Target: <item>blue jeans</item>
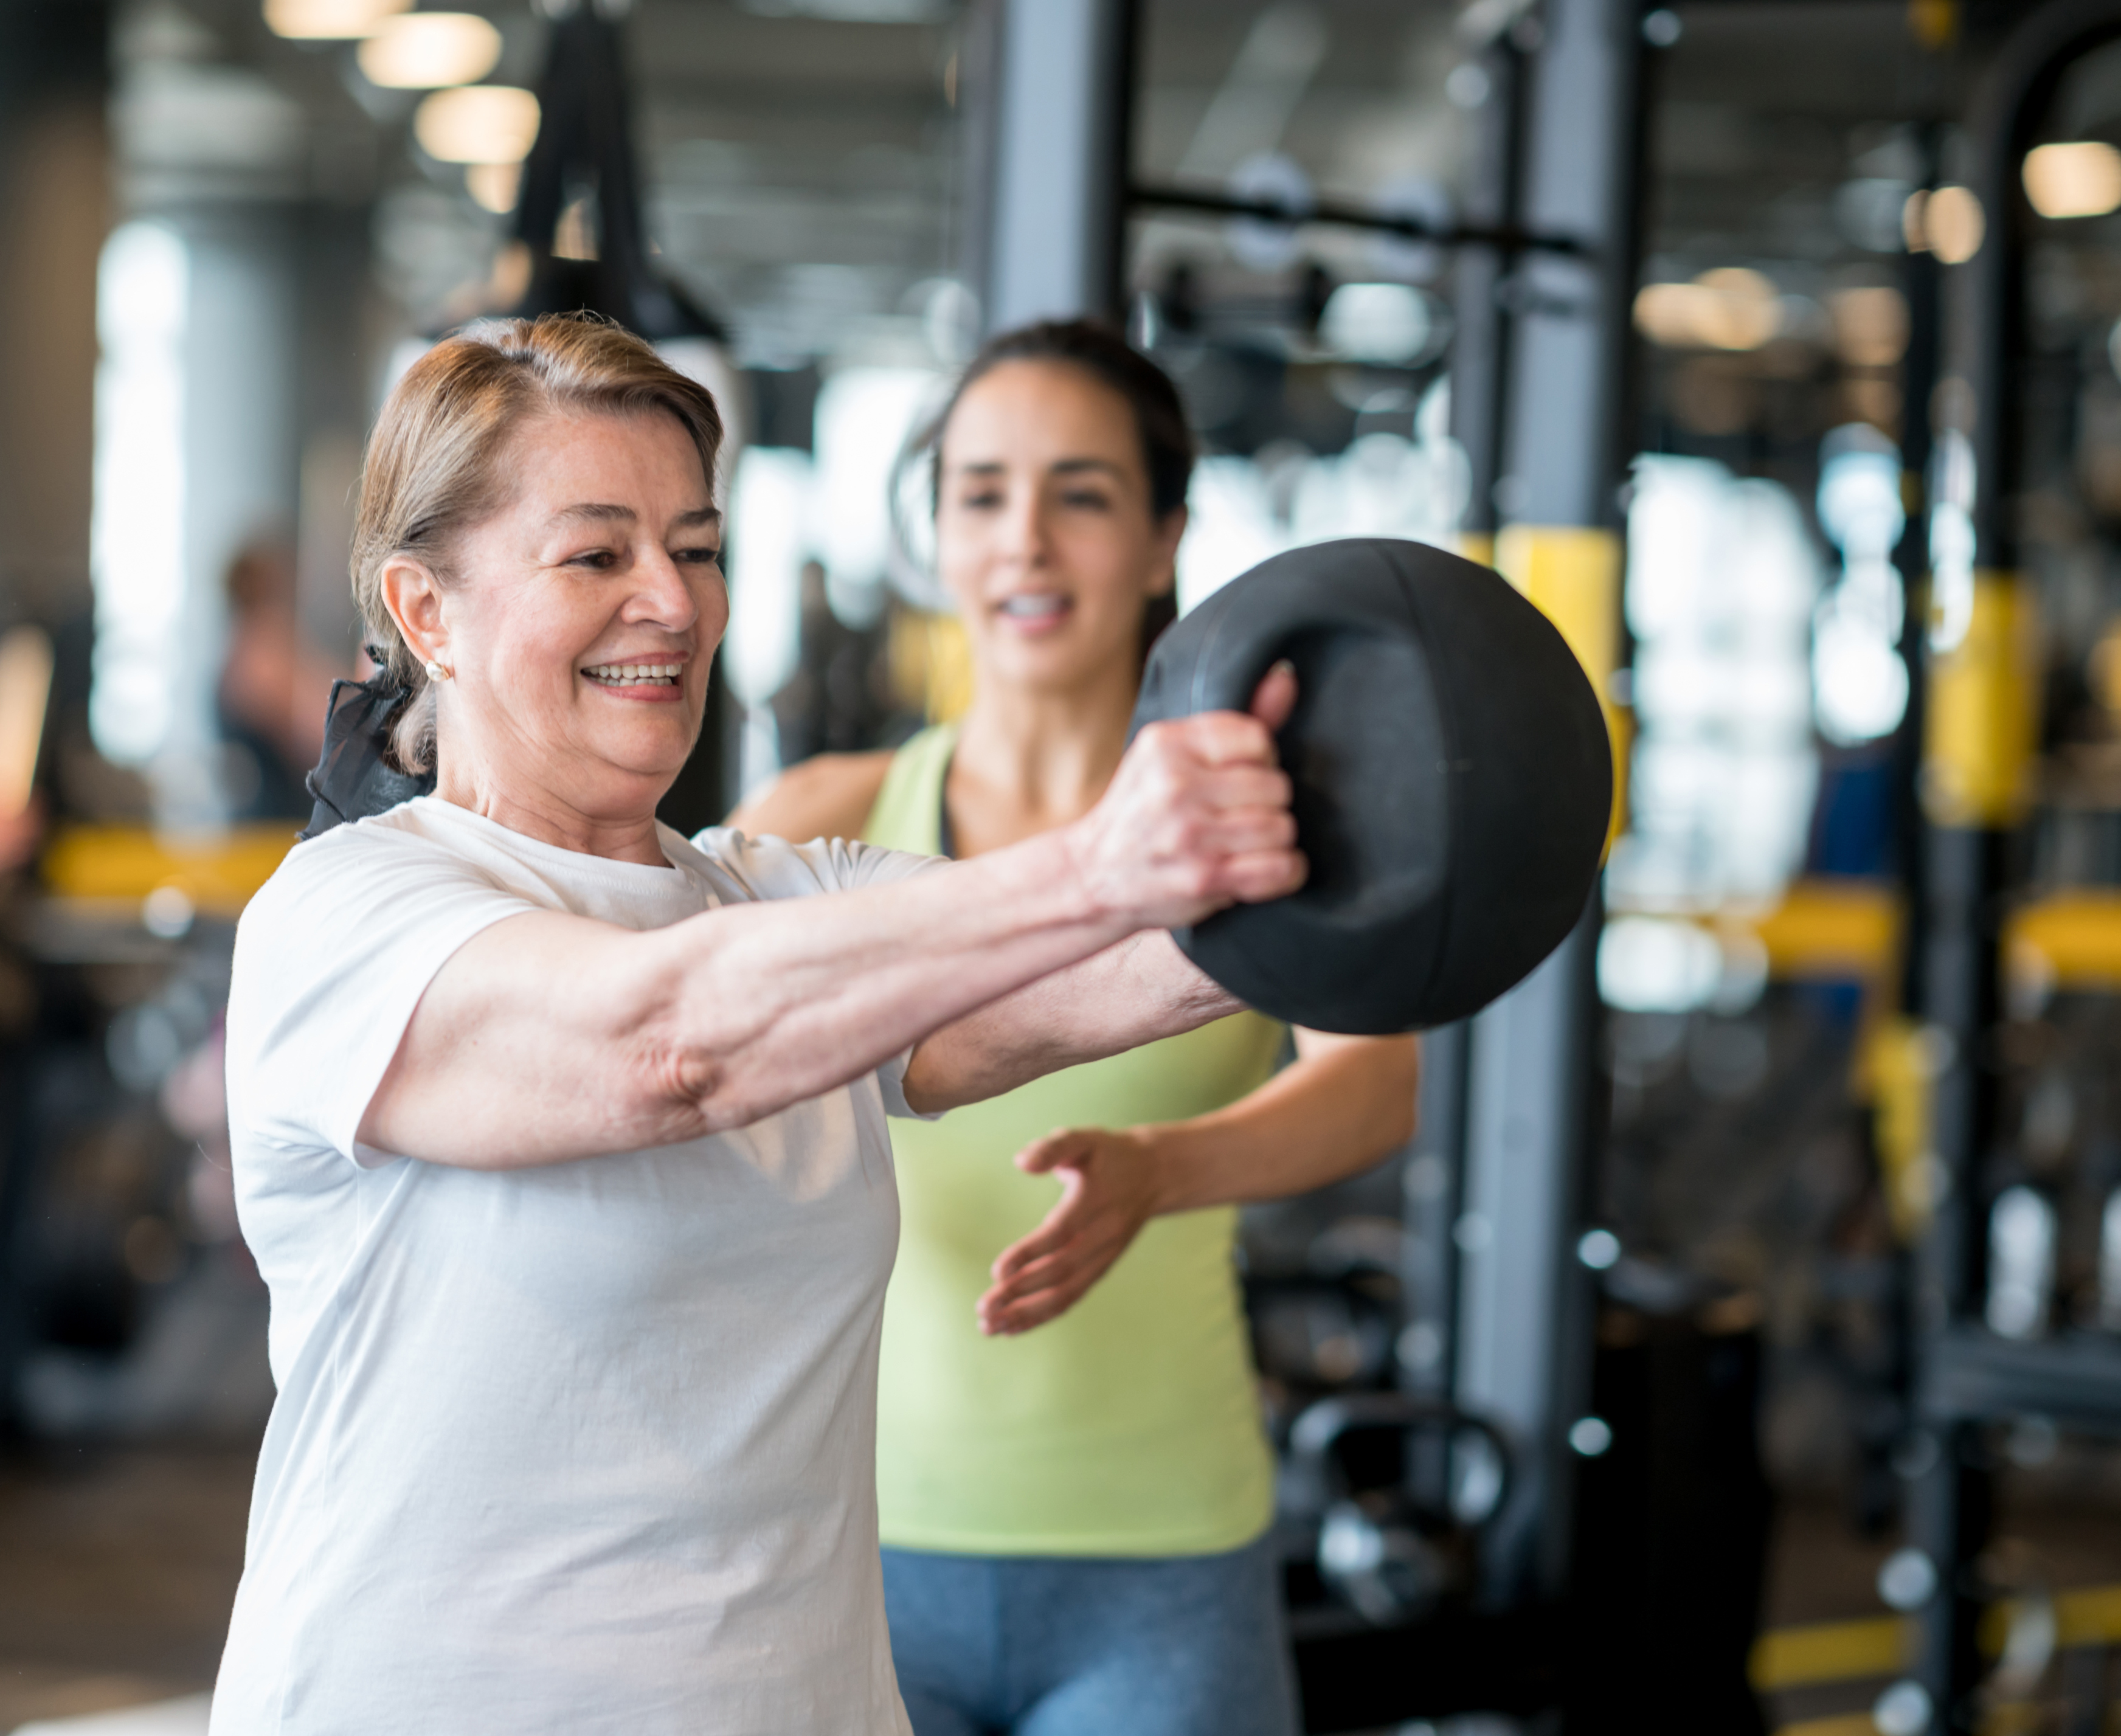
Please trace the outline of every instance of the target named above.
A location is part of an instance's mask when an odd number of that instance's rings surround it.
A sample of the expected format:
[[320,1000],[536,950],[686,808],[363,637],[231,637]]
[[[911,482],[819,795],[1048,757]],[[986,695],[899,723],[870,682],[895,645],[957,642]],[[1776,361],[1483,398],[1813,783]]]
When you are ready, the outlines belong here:
[[1294,1736],[1298,1726],[1275,1557],[1265,1538],[1237,1552],[1200,1557],[1116,1558],[981,1557],[883,1549],[883,1573],[894,1663],[915,1736]]

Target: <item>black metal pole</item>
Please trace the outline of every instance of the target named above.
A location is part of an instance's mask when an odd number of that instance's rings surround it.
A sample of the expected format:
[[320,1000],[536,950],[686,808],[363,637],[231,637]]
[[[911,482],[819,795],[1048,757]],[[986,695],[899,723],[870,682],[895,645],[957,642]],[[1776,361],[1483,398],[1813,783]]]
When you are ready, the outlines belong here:
[[[1622,562],[1617,492],[1625,456],[1620,395],[1635,268],[1633,247],[1638,191],[1639,7],[1630,0],[1555,0],[1541,12],[1542,40],[1526,65],[1521,219],[1531,232],[1580,237],[1583,252],[1527,251],[1508,275],[1508,371],[1500,395],[1502,468],[1511,486],[1499,507],[1498,564],[1569,635],[1602,692],[1611,673]],[[1520,1454],[1518,1487],[1492,1529],[1483,1575],[1487,1595],[1499,1600],[1558,1596],[1566,1585],[1574,1458],[1569,1432],[1589,1399],[1592,1286],[1573,1255],[1596,1145],[1594,1048],[1598,1012],[1593,966],[1600,919],[1594,899],[1578,929],[1531,977],[1473,1021],[1456,1397],[1508,1426]]]
[[[2026,346],[2024,257],[2031,213],[2019,185],[2023,161],[2067,67],[2090,49],[2121,35],[2121,0],[2055,0],[2028,17],[1997,54],[1974,119],[1986,239],[1967,270],[1967,378],[1974,398],[1974,573],[1970,595],[1940,598],[1956,642],[1941,646],[1928,675],[1923,789],[1928,821],[1923,956],[1916,967],[1926,1021],[1945,1040],[1932,1103],[1939,1196],[1917,1267],[1918,1379],[1926,1379],[1946,1333],[1978,1310],[1983,1281],[1984,1226],[1979,1170],[1997,1134],[2002,924],[2014,876],[2013,837],[2028,805],[2035,711],[2024,652],[2028,603],[2016,521],[2024,454],[2021,373]],[[1927,1697],[1931,1729],[1958,1734],[1975,1729],[1980,1661],[1975,1638],[1984,1599],[1974,1565],[1987,1539],[1992,1499],[1974,1422],[1933,1413],[1914,1441],[1909,1535],[1937,1568],[1938,1591],[1921,1613],[1914,1680]]]
[[[1466,459],[1467,496],[1460,521],[1464,553],[1491,563],[1497,518],[1494,492],[1502,465],[1503,403],[1506,389],[1508,315],[1501,289],[1516,260],[1513,250],[1471,246],[1461,251],[1455,263],[1454,304],[1456,329],[1450,364],[1451,430]],[[1505,38],[1487,47],[1476,63],[1488,84],[1475,129],[1475,156],[1464,202],[1469,224],[1500,232],[1517,230],[1522,137],[1522,58]]]

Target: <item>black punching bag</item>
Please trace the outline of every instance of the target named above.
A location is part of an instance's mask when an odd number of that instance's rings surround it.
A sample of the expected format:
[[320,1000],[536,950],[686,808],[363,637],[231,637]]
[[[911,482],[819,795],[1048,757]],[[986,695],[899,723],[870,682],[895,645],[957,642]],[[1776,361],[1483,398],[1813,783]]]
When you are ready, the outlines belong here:
[[1422,543],[1387,539],[1350,539],[1301,547],[1270,558],[1215,593],[1162,636],[1149,658],[1132,727],[1207,710],[1246,710],[1256,685],[1278,659],[1294,664],[1300,696],[1278,740],[1310,877],[1298,892],[1267,904],[1233,906],[1175,936],[1187,955],[1216,981],[1253,1007],[1295,1024],[1339,1033],[1386,1034],[1440,1025],[1471,1015],[1523,979],[1561,942],[1583,914],[1597,871],[1612,808],[1613,775],[1607,733],[1597,697],[1571,649],[1542,613],[1494,571]]

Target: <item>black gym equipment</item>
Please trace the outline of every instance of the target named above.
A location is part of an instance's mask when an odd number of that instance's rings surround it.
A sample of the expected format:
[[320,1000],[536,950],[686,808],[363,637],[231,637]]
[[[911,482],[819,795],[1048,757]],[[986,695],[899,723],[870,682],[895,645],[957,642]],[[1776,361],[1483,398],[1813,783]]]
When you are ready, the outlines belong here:
[[1608,735],[1597,695],[1572,650],[1541,612],[1494,571],[1424,543],[1376,538],[1326,542],[1276,555],[1223,588],[1160,638],[1149,659],[1132,727],[1206,710],[1245,710],[1258,682],[1278,659],[1292,663],[1300,688],[1295,710],[1277,737],[1310,877],[1298,892],[1266,904],[1233,906],[1176,935],[1185,952],[1220,984],[1261,1011],[1310,1028],[1359,1035],[1406,1031],[1466,1018],[1524,979],[1583,916],[1607,834],[1614,786]]
[[[1467,1602],[1475,1589],[1480,1533],[1508,1501],[1513,1459],[1507,1439],[1491,1422],[1450,1404],[1392,1392],[1345,1394],[1313,1403],[1294,1422],[1289,1436],[1289,1476],[1324,1497],[1316,1561],[1322,1580],[1368,1622],[1381,1627],[1432,1617],[1447,1605]],[[1368,1484],[1351,1473],[1343,1448],[1364,1435],[1385,1435],[1398,1450],[1388,1460],[1392,1475]],[[1410,1460],[1419,1454],[1441,1458],[1441,1476],[1423,1477]]]

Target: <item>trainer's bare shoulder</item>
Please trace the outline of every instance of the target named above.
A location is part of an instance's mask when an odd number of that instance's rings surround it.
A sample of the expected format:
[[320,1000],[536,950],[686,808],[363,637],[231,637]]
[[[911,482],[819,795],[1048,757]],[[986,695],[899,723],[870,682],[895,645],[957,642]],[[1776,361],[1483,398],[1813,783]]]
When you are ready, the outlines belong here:
[[859,837],[881,789],[893,756],[888,750],[862,753],[818,755],[788,768],[730,814],[726,823],[753,836],[771,835],[799,843],[819,837]]

